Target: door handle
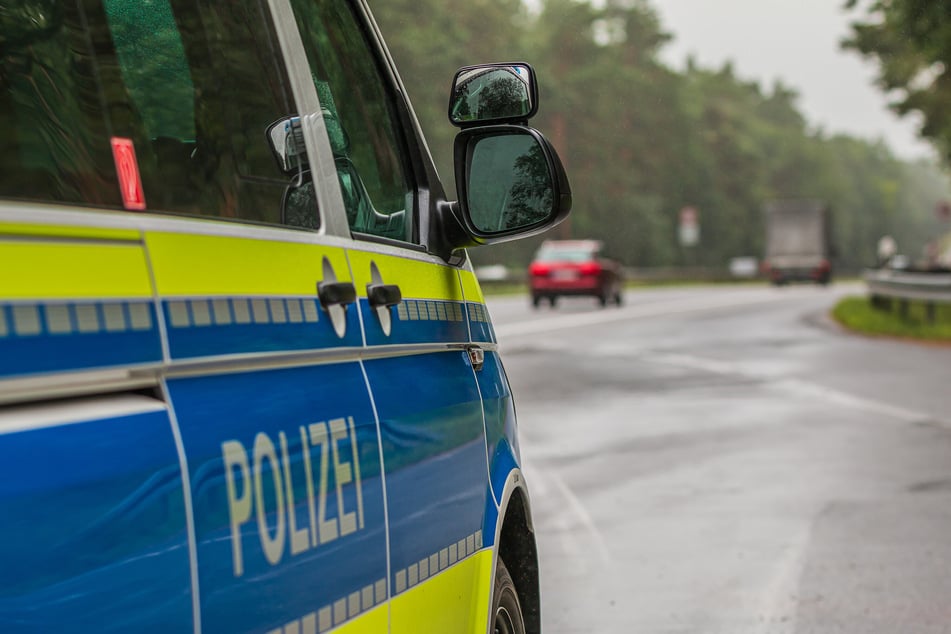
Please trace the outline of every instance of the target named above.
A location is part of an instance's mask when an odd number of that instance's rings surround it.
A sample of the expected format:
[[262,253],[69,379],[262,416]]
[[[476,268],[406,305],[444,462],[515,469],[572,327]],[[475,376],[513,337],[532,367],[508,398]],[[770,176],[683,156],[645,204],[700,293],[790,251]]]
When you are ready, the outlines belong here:
[[325,310],[332,306],[345,306],[356,302],[356,290],[353,282],[323,282],[318,284],[318,295],[320,303]]
[[394,306],[400,303],[402,299],[401,291],[398,285],[378,284],[367,284],[367,295],[370,306],[374,308],[381,307],[389,307]]

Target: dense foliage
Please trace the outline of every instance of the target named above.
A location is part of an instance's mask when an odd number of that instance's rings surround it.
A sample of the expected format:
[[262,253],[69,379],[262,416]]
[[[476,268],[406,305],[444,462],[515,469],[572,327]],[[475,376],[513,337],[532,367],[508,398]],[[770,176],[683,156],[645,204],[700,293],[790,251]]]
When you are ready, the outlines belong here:
[[916,112],[923,116],[922,135],[935,141],[947,157],[951,157],[951,15],[946,0],[847,0],[846,6],[860,12],[864,12],[863,21],[853,22],[851,35],[844,45],[876,61],[879,67],[878,82],[881,88],[897,97],[892,107],[901,114]]
[[[575,196],[571,219],[553,232],[556,237],[596,237],[605,241],[610,252],[630,266],[660,266],[686,263],[722,266],[733,256],[761,255],[763,246],[762,205],[770,198],[793,196],[825,199],[832,207],[840,265],[853,268],[874,261],[875,244],[881,235],[892,234],[903,251],[913,256],[940,230],[932,214],[935,202],[948,196],[948,182],[933,165],[901,163],[882,144],[841,136],[829,136],[813,129],[798,110],[795,90],[780,83],[766,88],[738,77],[729,65],[714,70],[690,64],[684,72],[675,72],[659,61],[658,52],[669,38],[646,0],[606,0],[602,9],[574,0],[544,0],[538,13],[529,12],[519,0],[388,0],[371,2],[378,21],[397,62],[444,179],[452,181],[451,147],[455,129],[447,122],[446,107],[450,77],[459,66],[480,62],[524,60],[534,64],[540,80],[540,114],[531,122],[553,140],[567,167]],[[475,260],[525,264],[538,241],[526,241],[472,251]],[[687,205],[700,209],[701,244],[686,250],[677,243],[678,210]]]

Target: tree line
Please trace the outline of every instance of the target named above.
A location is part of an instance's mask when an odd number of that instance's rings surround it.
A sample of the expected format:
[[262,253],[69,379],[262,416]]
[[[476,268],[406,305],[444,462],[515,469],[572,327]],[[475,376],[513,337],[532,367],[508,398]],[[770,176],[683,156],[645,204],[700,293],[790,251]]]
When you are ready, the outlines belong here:
[[[935,164],[900,161],[883,143],[828,133],[811,126],[798,108],[795,89],[780,82],[766,87],[738,76],[730,64],[708,69],[689,61],[682,72],[667,67],[657,55],[669,38],[648,0],[607,0],[600,9],[577,0],[542,0],[538,9],[530,12],[520,0],[371,0],[374,12],[426,134],[440,173],[451,184],[453,129],[446,115],[450,79],[457,68],[474,63],[524,60],[534,65],[540,82],[540,110],[531,123],[553,140],[567,168],[575,202],[570,219],[544,237],[601,238],[609,252],[629,266],[724,265],[731,257],[763,254],[763,204],[770,199],[789,197],[819,198],[830,204],[839,266],[852,269],[874,262],[876,241],[886,233],[894,237],[903,251],[913,256],[941,230],[933,212],[936,203],[949,197],[948,179]],[[474,250],[471,256],[477,261],[525,265],[541,238]],[[687,205],[699,210],[701,233],[698,247],[684,249],[677,241],[678,212]]]

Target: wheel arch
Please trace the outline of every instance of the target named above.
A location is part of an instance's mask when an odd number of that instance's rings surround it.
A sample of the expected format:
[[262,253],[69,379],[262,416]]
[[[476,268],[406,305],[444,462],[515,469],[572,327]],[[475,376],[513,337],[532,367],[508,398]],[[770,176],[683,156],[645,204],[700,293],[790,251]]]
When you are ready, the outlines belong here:
[[[492,574],[494,580],[499,556],[504,560],[515,585],[526,628],[527,634],[541,634],[539,575],[537,550],[531,514],[531,508],[526,483],[520,469],[515,468],[510,472],[505,484],[499,509],[499,517],[496,528],[496,546]],[[494,615],[490,614],[488,632],[492,632]],[[494,604],[494,596],[489,608]]]

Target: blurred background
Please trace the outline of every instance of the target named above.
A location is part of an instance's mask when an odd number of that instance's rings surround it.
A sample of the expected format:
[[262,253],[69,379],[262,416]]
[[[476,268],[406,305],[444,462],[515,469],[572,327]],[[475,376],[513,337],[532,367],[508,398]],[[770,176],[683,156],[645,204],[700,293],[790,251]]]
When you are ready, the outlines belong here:
[[[570,218],[544,237],[469,251],[485,284],[490,293],[488,303],[518,410],[523,469],[531,488],[541,579],[543,632],[554,633],[947,634],[951,629],[951,400],[951,208],[947,164],[951,149],[951,23],[946,0],[531,0],[379,0],[373,8],[399,67],[445,182],[451,184],[453,127],[446,120],[447,91],[457,67],[480,62],[523,60],[535,65],[540,85],[540,111],[532,123],[552,140],[566,164],[575,199]],[[755,283],[683,284],[739,278],[756,278]]]
[[[477,62],[526,60],[535,66],[540,82],[540,112],[531,123],[550,137],[567,166],[574,194],[574,209],[568,221],[544,238],[590,238],[603,240],[607,252],[633,270],[693,266],[695,277],[725,274],[733,258],[762,258],[765,246],[764,203],[777,198],[804,197],[825,201],[830,209],[838,272],[855,272],[876,262],[876,245],[883,235],[892,236],[900,252],[915,261],[951,228],[934,209],[951,195],[947,173],[939,167],[940,154],[917,136],[921,115],[900,120],[887,106],[895,100],[874,85],[877,66],[856,51],[854,23],[868,19],[863,6],[848,8],[832,0],[717,0],[606,0],[591,3],[568,0],[390,0],[371,4],[398,66],[446,184],[452,186],[452,128],[445,117],[449,82],[456,68]],[[471,251],[477,265],[504,265],[522,273],[543,238]],[[693,208],[700,234],[692,244],[679,239],[682,209]]]

